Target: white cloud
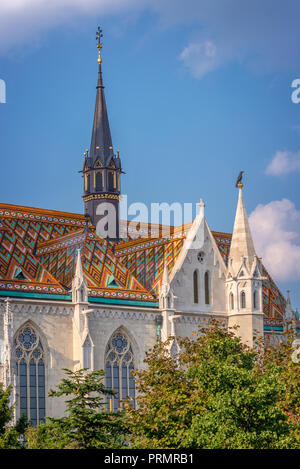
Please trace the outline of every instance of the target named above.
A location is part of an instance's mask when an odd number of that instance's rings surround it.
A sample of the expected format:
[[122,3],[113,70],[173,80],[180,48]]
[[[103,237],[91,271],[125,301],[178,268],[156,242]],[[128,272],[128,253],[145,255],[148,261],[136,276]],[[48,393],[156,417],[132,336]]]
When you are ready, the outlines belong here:
[[181,53],[179,57],[195,78],[200,78],[209,72],[217,68],[220,62],[217,52],[216,46],[213,42],[209,41],[202,42],[194,42],[189,44]]
[[5,51],[16,45],[24,44],[24,41],[35,39],[42,33],[58,25],[63,25],[76,20],[82,21],[86,18],[93,17],[98,14],[104,15],[113,14],[120,14],[133,8],[137,9],[145,6],[148,0],[0,0],[0,51]]
[[279,201],[273,201],[265,205],[259,204],[249,217],[249,220],[256,250],[258,256],[262,258],[264,264],[269,272],[276,280],[283,281],[300,281],[300,212],[296,209],[294,203],[287,199]]
[[180,24],[186,24],[191,25],[191,34],[200,34],[202,41],[211,37],[218,46],[218,52],[223,57],[223,61],[229,61],[234,60],[249,65],[260,73],[266,71],[290,69],[292,66],[295,71],[295,64],[299,62],[300,52],[297,46],[299,35],[299,28],[298,21],[300,10],[299,0],[288,0],[288,6],[280,0],[227,0],[152,0],[151,7],[157,11],[162,25],[168,27]]
[[[184,55],[189,54],[185,59],[194,75],[201,76],[226,61],[233,60],[249,64],[259,71],[276,69],[282,71],[286,68],[295,68],[300,59],[299,40],[299,21],[300,7],[299,0],[288,0],[288,6],[281,0],[230,0],[224,1],[214,0],[22,0],[0,0],[0,52],[6,51],[16,45],[24,46],[26,42],[38,38],[42,34],[57,26],[64,26],[74,22],[84,28],[87,18],[96,21],[106,15],[115,15],[114,25],[118,19],[124,22],[124,17],[131,18],[137,13],[147,10],[154,13],[161,28],[171,28],[180,25],[189,26],[191,44]],[[218,50],[213,58],[205,53],[206,38],[213,38]],[[204,54],[197,67],[190,62],[191,56]],[[190,48],[191,45],[198,43],[203,47],[196,47]],[[181,49],[182,45],[178,40],[178,47]]]
[[276,176],[286,174],[300,170],[300,151],[294,153],[286,151],[277,151],[275,155],[270,163],[266,169],[266,174]]

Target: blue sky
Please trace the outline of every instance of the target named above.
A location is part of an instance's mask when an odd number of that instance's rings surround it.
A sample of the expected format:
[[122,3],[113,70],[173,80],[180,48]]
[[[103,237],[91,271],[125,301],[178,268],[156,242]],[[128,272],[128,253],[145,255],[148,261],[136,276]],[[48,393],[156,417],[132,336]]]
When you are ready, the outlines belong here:
[[206,216],[212,230],[230,232],[233,226],[237,195],[234,185],[236,176],[241,169],[245,170],[244,196],[258,253],[284,292],[289,287],[294,307],[300,307],[300,197],[299,190],[300,152],[300,104],[294,104],[291,99],[293,79],[300,78],[299,18],[300,6],[297,1],[244,1],[242,6],[238,0],[159,0],[52,0],[51,5],[43,0],[12,0],[0,6],[0,79],[5,80],[7,89],[7,103],[0,105],[0,149],[2,160],[0,193],[2,202],[82,213],[82,179],[78,172],[82,166],[82,155],[90,143],[97,75],[95,32],[99,23],[104,31],[103,70],[105,89],[114,148],[119,150],[126,175],[122,178],[122,190],[130,202],[181,202],[196,202],[202,197],[206,204]]

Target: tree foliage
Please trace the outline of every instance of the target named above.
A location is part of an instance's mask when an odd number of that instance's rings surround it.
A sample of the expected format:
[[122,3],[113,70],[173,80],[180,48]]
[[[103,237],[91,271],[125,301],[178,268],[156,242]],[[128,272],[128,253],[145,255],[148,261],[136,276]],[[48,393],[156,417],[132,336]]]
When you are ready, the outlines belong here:
[[22,447],[21,443],[20,438],[24,433],[27,425],[26,417],[22,416],[18,421],[16,425],[12,425],[12,421],[14,413],[14,406],[10,404],[10,398],[12,387],[8,386],[5,390],[2,383],[0,383],[0,449],[18,449]]
[[300,363],[291,359],[295,352],[293,344],[294,338],[293,327],[287,327],[287,329],[283,335],[283,339],[275,345],[267,344],[264,350],[264,353],[261,358],[261,367],[263,372],[271,366],[277,366],[280,370],[280,379],[284,386],[284,392],[281,396],[279,403],[280,407],[287,417],[293,428],[293,433],[297,446],[300,447]]
[[[296,422],[288,418],[287,411],[291,403],[287,404],[285,374],[282,365],[266,357],[262,360],[259,352],[251,350],[244,346],[235,334],[213,320],[207,329],[200,329],[197,337],[179,340],[180,353],[174,358],[170,357],[168,343],[156,345],[146,358],[147,369],[136,373],[138,393],[138,410],[127,407],[128,425],[131,430],[131,444],[137,448],[249,448],[257,449],[297,447],[298,443],[295,437]],[[294,411],[299,414],[299,389],[292,388]],[[296,381],[291,375],[291,383]]]
[[114,391],[106,389],[102,381],[104,376],[104,371],[98,371],[87,372],[86,368],[76,371],[72,371],[65,369],[67,377],[62,380],[56,391],[51,389],[49,393],[49,397],[66,397],[67,416],[60,418],[48,418],[46,423],[41,425],[37,428],[31,428],[27,431],[26,436],[28,443],[28,447],[33,449],[42,448],[55,449],[70,448],[84,449],[93,448],[119,448],[123,447],[123,413],[112,413],[108,412],[103,408],[105,404],[104,398],[108,395],[113,395]]
[[[175,449],[189,448],[194,449],[249,449],[300,448],[300,364],[292,361],[293,345],[293,330],[287,330],[281,342],[276,345],[260,347],[259,341],[254,349],[247,348],[236,335],[236,331],[228,331],[226,327],[215,321],[209,321],[206,327],[200,328],[197,334],[189,338],[177,339],[178,354],[172,355],[171,351],[172,338],[164,343],[158,343],[146,354],[145,369],[135,372],[137,392],[137,409],[132,408],[129,400],[125,402],[124,409],[118,413],[108,412],[105,407],[105,398],[115,393],[103,384],[104,372],[83,370],[74,371],[65,370],[66,376],[55,390],[50,390],[49,395],[54,398],[64,398],[66,403],[66,415],[61,418],[49,418],[37,427],[28,427],[25,434],[28,448],[40,449],[91,448],[106,448],[113,449],[124,448]],[[19,437],[24,431],[25,422],[21,419],[17,426],[10,425],[14,409],[9,405],[10,388],[4,390],[0,384],[0,448],[20,448]]]

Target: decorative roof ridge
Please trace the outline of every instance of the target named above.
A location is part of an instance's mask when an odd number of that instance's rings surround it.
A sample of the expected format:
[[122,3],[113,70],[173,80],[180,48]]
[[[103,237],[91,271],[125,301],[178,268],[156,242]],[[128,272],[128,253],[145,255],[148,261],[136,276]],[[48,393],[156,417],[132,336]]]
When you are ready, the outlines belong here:
[[83,221],[85,220],[85,216],[82,214],[75,213],[71,212],[66,212],[53,209],[47,209],[35,207],[18,205],[12,204],[8,204],[0,203],[0,210],[3,210],[8,209],[6,210],[22,211],[30,213],[40,214],[51,215],[58,217],[58,216],[62,216],[70,218],[74,218],[79,219]]
[[134,249],[136,246],[136,249],[143,249],[147,247],[146,244],[152,243],[159,244],[167,244],[167,243],[175,241],[179,239],[183,239],[186,237],[186,233],[182,234],[182,236],[178,236],[176,233],[168,237],[161,236],[157,237],[149,237],[145,238],[143,237],[136,239],[125,241],[120,243],[115,246],[115,250],[118,251],[118,254],[121,254],[122,251],[126,249]]
[[154,237],[146,237],[148,238],[141,237],[141,238],[130,240],[123,242],[119,243],[115,246],[115,250],[117,251],[121,251],[126,248],[133,247],[138,247],[146,243],[153,242],[167,243],[174,238]]
[[[34,290],[46,291],[48,292],[52,290],[58,291],[59,293],[64,294],[68,293],[68,289],[59,282],[45,269],[47,273],[54,281],[53,283],[42,282],[33,280],[22,280],[14,279],[0,278],[0,289],[5,287],[11,290],[27,290],[36,291]],[[26,288],[22,288],[22,286],[26,286]]]
[[[168,225],[157,223],[142,222],[142,221],[137,222],[132,220],[128,220],[122,219],[120,221],[120,225],[126,225],[127,223],[127,227],[131,222],[138,224],[139,224],[143,227],[147,226],[148,227],[161,228],[165,228],[165,229],[169,228],[173,228],[174,229],[180,227],[182,226],[180,225],[177,227],[176,227],[173,225]],[[185,225],[181,225],[183,226]]]
[[232,233],[225,232],[213,231],[212,229],[211,233],[215,236],[223,236],[227,237],[226,236],[230,238],[231,240],[232,236]]
[[[182,235],[178,237],[178,233],[175,232],[171,237],[165,238],[163,236],[155,237],[140,238],[126,241],[122,241],[115,246],[115,249],[118,253],[125,249],[130,248],[136,247],[141,249],[144,247],[142,246],[144,243],[148,243],[152,241],[158,241],[162,243],[164,242],[167,243],[171,241],[186,237],[186,233],[182,233]],[[213,236],[220,236],[227,237],[231,239],[232,238],[232,234],[231,233],[211,231]]]
[[57,245],[57,248],[59,248],[59,244],[68,239],[77,238],[81,235],[83,235],[85,232],[84,228],[80,228],[77,230],[59,237],[50,239],[46,241],[39,242],[37,246],[37,253],[39,253],[39,250],[42,249],[53,246],[53,245]]

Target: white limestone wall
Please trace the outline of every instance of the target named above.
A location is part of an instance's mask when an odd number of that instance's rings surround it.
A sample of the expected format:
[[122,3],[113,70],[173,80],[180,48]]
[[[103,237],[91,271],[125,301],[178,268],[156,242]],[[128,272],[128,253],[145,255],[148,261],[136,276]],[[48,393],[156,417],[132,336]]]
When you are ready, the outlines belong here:
[[196,336],[200,328],[205,328],[209,326],[209,321],[213,318],[226,325],[227,323],[227,317],[224,315],[209,315],[205,314],[199,315],[192,315],[184,314],[180,315],[177,311],[175,314],[179,316],[174,319],[175,331],[176,336],[185,337],[189,337],[191,338]]
[[[74,336],[79,335],[77,343],[81,343],[80,337],[84,331],[78,331],[74,324],[73,318],[75,306],[68,302],[53,302],[38,300],[27,300],[11,299],[10,306],[13,316],[13,330],[14,336],[23,325],[29,322],[40,335],[45,355],[46,395],[46,416],[59,417],[63,415],[65,410],[65,404],[63,398],[51,398],[47,397],[50,388],[56,388],[64,376],[63,368],[76,369],[83,367],[81,350],[74,350]],[[146,351],[153,347],[157,339],[155,317],[159,313],[157,309],[127,307],[123,308],[117,307],[106,307],[89,303],[86,307],[93,310],[89,315],[89,333],[93,341],[94,369],[105,369],[105,351],[107,343],[113,333],[120,328],[128,335],[133,347],[136,368],[143,368]],[[0,300],[0,345],[4,345],[3,326],[3,319],[5,302]],[[3,382],[3,367],[0,362],[0,378]],[[79,322],[84,324],[84,320]]]
[[143,308],[139,309],[133,308],[103,308],[103,304],[101,307],[97,306],[89,316],[89,330],[94,346],[94,369],[105,369],[105,349],[110,338],[115,331],[120,328],[126,333],[131,341],[136,362],[136,368],[144,368],[143,362],[146,352],[155,345],[156,339],[156,328],[155,317],[158,313],[158,309],[151,311],[143,311]]

